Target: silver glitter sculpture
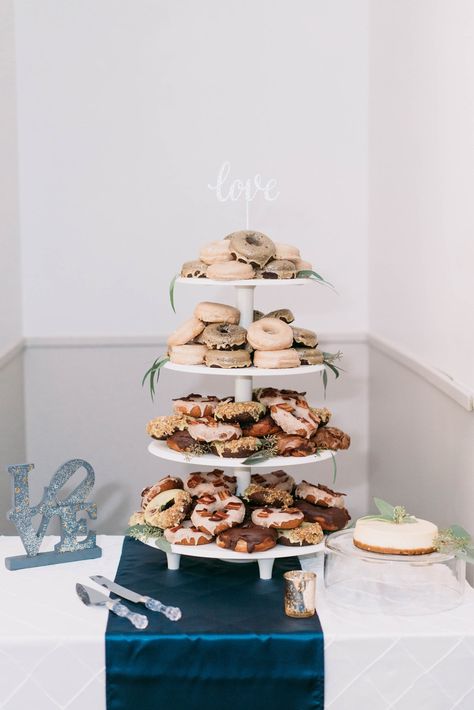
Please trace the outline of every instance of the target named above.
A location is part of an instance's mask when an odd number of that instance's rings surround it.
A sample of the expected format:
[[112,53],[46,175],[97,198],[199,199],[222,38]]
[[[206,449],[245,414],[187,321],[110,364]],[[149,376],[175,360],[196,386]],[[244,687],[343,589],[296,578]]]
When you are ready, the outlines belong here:
[[[7,513],[7,517],[16,527],[27,554],[5,558],[6,569],[13,570],[97,558],[102,555],[102,549],[96,545],[96,534],[88,529],[86,518],[78,518],[77,514],[84,511],[90,519],[97,519],[97,506],[86,500],[91,492],[95,481],[95,474],[91,464],[78,458],[65,462],[55,473],[37,505],[30,507],[29,482],[29,472],[34,469],[34,464],[11,465],[7,468],[12,478],[13,494],[13,508]],[[54,551],[39,552],[43,540],[51,519],[56,516],[60,518],[60,540],[54,547]],[[81,468],[85,469],[87,475],[65,499],[58,500],[57,494],[70,478]],[[37,515],[42,515],[37,529],[33,526],[32,518]]]

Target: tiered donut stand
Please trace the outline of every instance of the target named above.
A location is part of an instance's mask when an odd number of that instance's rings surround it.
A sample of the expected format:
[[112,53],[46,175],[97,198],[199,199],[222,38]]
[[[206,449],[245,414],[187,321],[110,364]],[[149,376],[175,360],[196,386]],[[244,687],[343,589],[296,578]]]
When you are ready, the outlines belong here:
[[[215,543],[195,546],[171,545],[171,552],[167,552],[168,569],[173,570],[179,569],[181,555],[224,560],[230,562],[258,562],[260,579],[265,580],[271,579],[274,559],[313,554],[323,549],[323,544],[300,547],[291,547],[279,545],[265,552],[241,553],[221,548]],[[211,368],[204,365],[185,366],[167,362],[163,367],[176,372],[215,376],[225,376],[234,378],[234,389],[235,401],[252,401],[253,377],[273,377],[302,375],[324,371],[325,365],[310,365],[286,369],[266,369],[253,367],[231,369]],[[305,278],[272,281],[261,279],[238,281],[218,281],[194,278],[190,279],[181,277],[176,280],[176,284],[221,287],[225,286],[234,288],[236,292],[236,305],[240,312],[240,325],[246,329],[253,322],[254,302],[254,292],[256,287],[282,286],[280,287],[302,286],[311,282]],[[225,458],[210,454],[198,456],[187,456],[169,449],[164,441],[153,441],[148,448],[150,453],[160,458],[199,467],[232,468],[237,480],[237,495],[241,495],[250,483],[251,475],[251,467],[244,464],[245,459]],[[331,458],[336,452],[323,451],[317,454],[304,457],[273,457],[251,466],[256,469],[269,468],[276,469],[293,465],[314,464]]]

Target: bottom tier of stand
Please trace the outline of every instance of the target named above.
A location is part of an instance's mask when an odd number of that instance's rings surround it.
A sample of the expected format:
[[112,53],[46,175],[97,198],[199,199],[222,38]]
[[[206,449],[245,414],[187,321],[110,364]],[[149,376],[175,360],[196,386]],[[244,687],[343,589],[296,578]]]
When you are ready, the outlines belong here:
[[[167,552],[168,570],[179,570],[181,556],[186,556],[213,559],[234,563],[247,563],[258,562],[260,580],[271,580],[274,560],[278,558],[298,557],[310,555],[324,551],[324,542],[317,545],[294,547],[279,545],[265,552],[241,553],[221,548],[215,543],[195,546],[171,545],[171,552]],[[146,544],[152,547],[159,547],[153,540],[149,540]]]

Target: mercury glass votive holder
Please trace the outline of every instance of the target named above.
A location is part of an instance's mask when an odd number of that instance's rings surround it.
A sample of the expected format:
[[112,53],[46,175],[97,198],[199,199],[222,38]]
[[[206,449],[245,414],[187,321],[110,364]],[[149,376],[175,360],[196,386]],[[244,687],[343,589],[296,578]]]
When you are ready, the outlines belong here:
[[312,617],[315,613],[316,573],[299,570],[284,572],[285,586],[285,593],[284,597],[285,607],[285,612],[287,616],[297,618]]

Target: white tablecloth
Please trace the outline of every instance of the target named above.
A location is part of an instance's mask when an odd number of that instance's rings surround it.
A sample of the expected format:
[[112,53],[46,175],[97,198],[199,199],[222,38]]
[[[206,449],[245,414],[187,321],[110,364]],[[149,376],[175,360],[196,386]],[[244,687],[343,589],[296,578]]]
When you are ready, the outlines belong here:
[[[105,710],[105,652],[104,635],[107,616],[105,610],[86,608],[75,595],[76,581],[92,584],[88,576],[97,573],[113,579],[118,564],[123,537],[99,536],[98,543],[103,549],[102,559],[10,572],[3,567],[3,556],[24,553],[19,538],[0,537],[0,708],[7,710],[53,710],[60,708],[71,710]],[[326,708],[333,710],[357,710],[368,707],[372,710],[472,710],[474,706],[474,591],[469,588],[465,603],[456,609],[442,614],[418,617],[390,617],[378,615],[363,615],[329,606],[325,601],[322,585],[318,587],[318,611],[324,631],[326,668]],[[318,569],[319,561],[306,560],[303,566]]]

